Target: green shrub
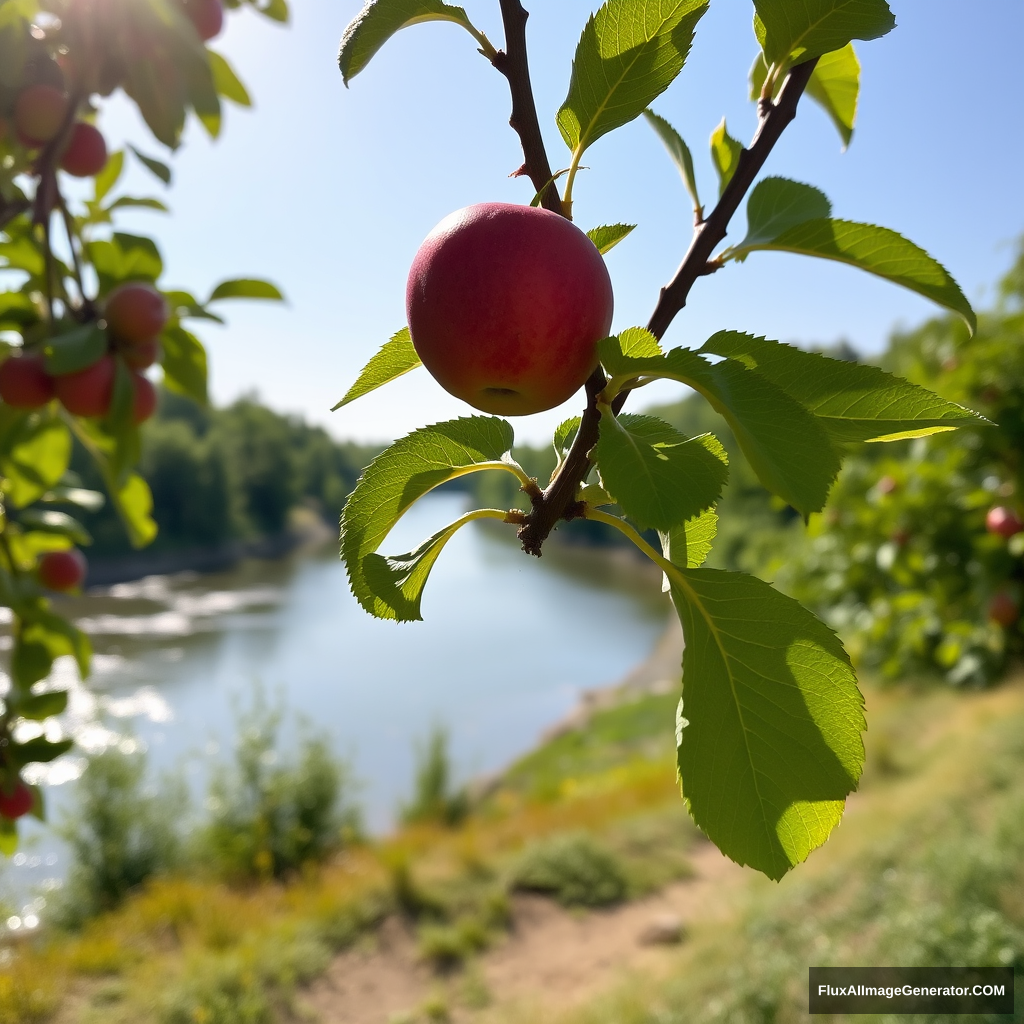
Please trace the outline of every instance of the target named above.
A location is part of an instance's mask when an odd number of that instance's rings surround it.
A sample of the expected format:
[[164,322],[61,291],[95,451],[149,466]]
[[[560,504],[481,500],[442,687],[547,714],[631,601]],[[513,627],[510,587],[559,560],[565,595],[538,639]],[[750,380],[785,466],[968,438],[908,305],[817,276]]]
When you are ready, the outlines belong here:
[[160,1015],[160,1024],[272,1024],[274,1016],[270,1002],[255,966],[239,955],[224,957],[204,958],[189,965],[183,978],[169,992]]
[[433,729],[425,743],[417,744],[413,800],[401,808],[401,820],[407,824],[431,822],[449,826],[455,826],[464,819],[469,811],[468,795],[464,789],[453,787],[448,732],[439,726]]
[[347,765],[334,756],[324,736],[305,736],[296,760],[279,763],[276,743],[282,712],[268,708],[259,694],[252,709],[241,715],[234,765],[221,767],[212,778],[208,803],[212,816],[200,835],[199,846],[222,876],[237,879],[280,877],[326,859],[340,848],[346,838],[359,834],[359,812],[350,799],[352,783]]
[[623,869],[615,856],[584,832],[542,841],[531,846],[522,855],[513,873],[512,884],[515,889],[550,894],[565,906],[605,906],[621,901],[627,893],[627,881]]
[[116,746],[91,757],[79,782],[74,808],[56,829],[71,848],[71,863],[66,883],[56,902],[55,914],[66,926],[80,926],[86,919],[121,902],[128,892],[156,874],[165,872],[180,863],[188,793],[180,780],[166,779],[156,792],[145,791],[146,759],[142,752],[126,753]]

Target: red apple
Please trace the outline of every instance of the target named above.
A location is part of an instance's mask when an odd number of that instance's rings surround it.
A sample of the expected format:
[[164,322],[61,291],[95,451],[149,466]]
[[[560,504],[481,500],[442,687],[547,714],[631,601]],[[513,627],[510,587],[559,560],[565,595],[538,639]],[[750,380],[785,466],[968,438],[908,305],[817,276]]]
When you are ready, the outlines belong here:
[[108,329],[114,338],[129,345],[150,341],[160,334],[166,325],[170,315],[169,307],[165,299],[155,287],[145,282],[130,282],[114,288],[104,303],[104,314]]
[[133,423],[139,424],[150,418],[154,413],[157,402],[157,395],[155,387],[149,379],[140,373],[133,373],[134,394],[133,399]]
[[614,308],[611,281],[601,254],[586,235],[566,219],[543,209],[489,202],[454,212],[435,227],[417,251],[408,279],[406,304],[412,342],[425,367],[446,390],[484,412],[522,416],[555,407],[573,396],[597,365],[596,342],[608,335]]
[[986,517],[986,528],[990,532],[1009,538],[1024,530],[1024,524],[1015,511],[1003,506],[996,506],[989,511]]
[[34,794],[28,785],[16,776],[14,783],[9,789],[7,785],[0,786],[0,816],[10,820],[19,818],[30,812],[34,804]]
[[186,14],[192,22],[200,38],[205,42],[217,36],[222,31],[224,15],[221,0],[183,0],[183,6]]
[[45,404],[55,396],[55,380],[46,372],[44,357],[38,353],[30,353],[17,356],[11,356],[0,365],[0,396],[6,404],[18,408],[37,408]]
[[103,135],[91,124],[81,122],[74,124],[69,142],[60,159],[60,166],[65,172],[78,177],[91,177],[99,173],[107,163],[107,148]]
[[1016,602],[1008,592],[1000,591],[993,596],[988,607],[988,618],[1005,628],[1009,628],[1015,625],[1019,619],[1020,611]]
[[23,89],[17,96],[14,108],[14,121],[17,132],[24,143],[33,147],[42,145],[54,138],[60,130],[67,114],[68,98],[61,90],[51,85],[43,84],[35,84]]
[[37,567],[37,572],[40,583],[45,589],[62,592],[76,589],[81,586],[86,574],[86,559],[78,549],[46,552],[40,556]]
[[115,366],[113,358],[109,354],[103,356],[94,364],[80,371],[55,377],[56,395],[67,410],[75,415],[90,417],[101,417],[107,415],[111,404],[115,374]]
[[127,346],[121,349],[121,355],[125,362],[131,369],[138,370],[148,369],[162,358],[162,349],[158,338],[153,338],[146,341]]

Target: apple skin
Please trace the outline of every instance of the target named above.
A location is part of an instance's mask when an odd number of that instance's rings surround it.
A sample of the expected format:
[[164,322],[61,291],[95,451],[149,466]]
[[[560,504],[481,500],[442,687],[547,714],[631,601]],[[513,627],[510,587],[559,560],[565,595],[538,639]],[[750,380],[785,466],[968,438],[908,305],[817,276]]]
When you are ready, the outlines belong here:
[[34,804],[34,796],[29,786],[21,779],[17,778],[13,787],[9,792],[5,787],[0,787],[0,816],[9,820],[20,818],[31,811]]
[[1008,539],[1024,530],[1024,524],[1015,511],[1003,506],[997,506],[990,509],[986,517],[986,527],[988,531]]
[[162,348],[158,338],[152,338],[146,341],[124,347],[120,351],[121,356],[128,367],[134,370],[143,370],[149,368],[162,358]]
[[157,399],[156,389],[150,380],[140,373],[132,372],[134,390],[133,401],[133,422],[137,425],[150,418],[156,409]]
[[111,291],[104,304],[104,314],[108,330],[114,338],[129,345],[138,344],[152,340],[159,335],[169,320],[170,312],[167,301],[156,288],[146,282],[130,282],[118,286]]
[[17,95],[14,108],[14,124],[21,140],[31,147],[41,146],[55,137],[63,125],[68,106],[68,98],[62,91],[54,86],[45,84],[37,84],[26,87]]
[[222,31],[224,16],[222,3],[218,0],[184,0],[183,5],[186,14],[192,22],[200,38],[205,42],[217,36]]
[[63,592],[79,588],[85,579],[87,564],[84,556],[77,548],[68,550],[46,552],[40,556],[37,567],[37,574],[41,585],[48,590]]
[[115,366],[113,358],[108,354],[100,358],[97,362],[82,370],[55,377],[56,395],[67,410],[75,415],[87,417],[104,417],[108,412],[112,401],[115,376]]
[[69,142],[60,159],[60,167],[67,173],[77,177],[91,177],[97,175],[107,163],[108,155],[105,140],[101,132],[91,124],[80,122],[74,125]]
[[552,408],[569,399],[583,384],[597,365],[596,342],[609,335],[613,311],[612,285],[604,260],[590,239],[567,219],[544,209],[500,203],[483,203],[455,211],[436,226],[419,248],[409,273],[406,304],[412,342],[425,367],[445,390],[483,412],[523,416]]
[[988,618],[1007,629],[1017,624],[1020,615],[1020,609],[1011,595],[1003,591],[995,594],[990,601],[988,608]]
[[6,404],[16,408],[32,409],[41,407],[51,400],[56,394],[54,379],[46,372],[44,358],[39,352],[10,357],[0,365],[0,396]]

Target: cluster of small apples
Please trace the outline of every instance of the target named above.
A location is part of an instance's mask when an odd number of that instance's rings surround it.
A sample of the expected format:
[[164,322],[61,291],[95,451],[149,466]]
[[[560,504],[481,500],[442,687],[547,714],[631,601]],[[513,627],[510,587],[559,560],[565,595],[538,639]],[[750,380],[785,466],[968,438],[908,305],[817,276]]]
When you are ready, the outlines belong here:
[[[1024,522],[1015,510],[1002,506],[996,506],[989,510],[986,517],[986,528],[990,532],[1008,540],[1024,531]],[[991,598],[988,609],[988,616],[990,620],[1005,628],[1013,628],[1020,621],[1020,606],[1009,591],[1004,590],[998,592]]]
[[142,282],[131,282],[119,286],[110,293],[104,305],[108,350],[90,366],[67,374],[51,375],[47,370],[44,355],[40,352],[25,352],[9,358],[0,365],[0,398],[11,407],[26,409],[40,408],[56,397],[68,412],[78,416],[101,418],[109,413],[113,397],[116,370],[115,357],[121,358],[131,371],[134,392],[133,419],[137,425],[149,418],[155,410],[157,398],[153,383],[141,372],[157,362],[161,354],[159,336],[169,320],[169,310],[166,300],[153,286]]
[[91,177],[102,171],[107,162],[108,154],[104,137],[96,127],[84,121],[75,121],[68,126],[71,100],[61,89],[52,84],[38,83],[23,88],[16,97],[12,113],[14,128],[20,142],[29,149],[39,149],[50,143],[60,135],[64,135],[58,162],[60,168],[71,175],[79,177]]

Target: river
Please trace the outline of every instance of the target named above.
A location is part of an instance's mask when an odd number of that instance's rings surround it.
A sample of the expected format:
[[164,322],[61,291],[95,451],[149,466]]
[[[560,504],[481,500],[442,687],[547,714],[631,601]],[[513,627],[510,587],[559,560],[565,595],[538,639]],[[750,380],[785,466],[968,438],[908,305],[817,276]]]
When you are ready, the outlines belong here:
[[[230,758],[240,709],[251,707],[257,689],[288,710],[281,746],[294,745],[300,719],[329,736],[336,750],[351,762],[369,828],[379,832],[390,826],[398,803],[411,792],[415,746],[437,723],[447,728],[454,765],[461,779],[495,771],[534,745],[542,731],[570,711],[582,690],[617,681],[651,649],[669,614],[655,573],[617,552],[552,549],[540,560],[525,556],[513,542],[473,523],[453,537],[432,573],[423,602],[424,622],[399,624],[372,619],[355,603],[334,547],[273,562],[250,561],[222,574],[160,576],[98,590],[62,606],[92,637],[96,654],[89,689],[77,685],[71,659],[59,661],[56,675],[73,689],[62,727],[76,736],[81,750],[37,771],[47,786],[50,817],[59,819],[85,762],[81,754],[115,743],[145,746],[151,769],[185,771],[199,796],[211,762]],[[7,883],[19,891],[64,873],[64,849],[48,829],[29,822],[26,843],[9,867]],[[465,495],[453,492],[434,495],[414,506],[386,542],[385,551],[404,552],[465,510]]]

